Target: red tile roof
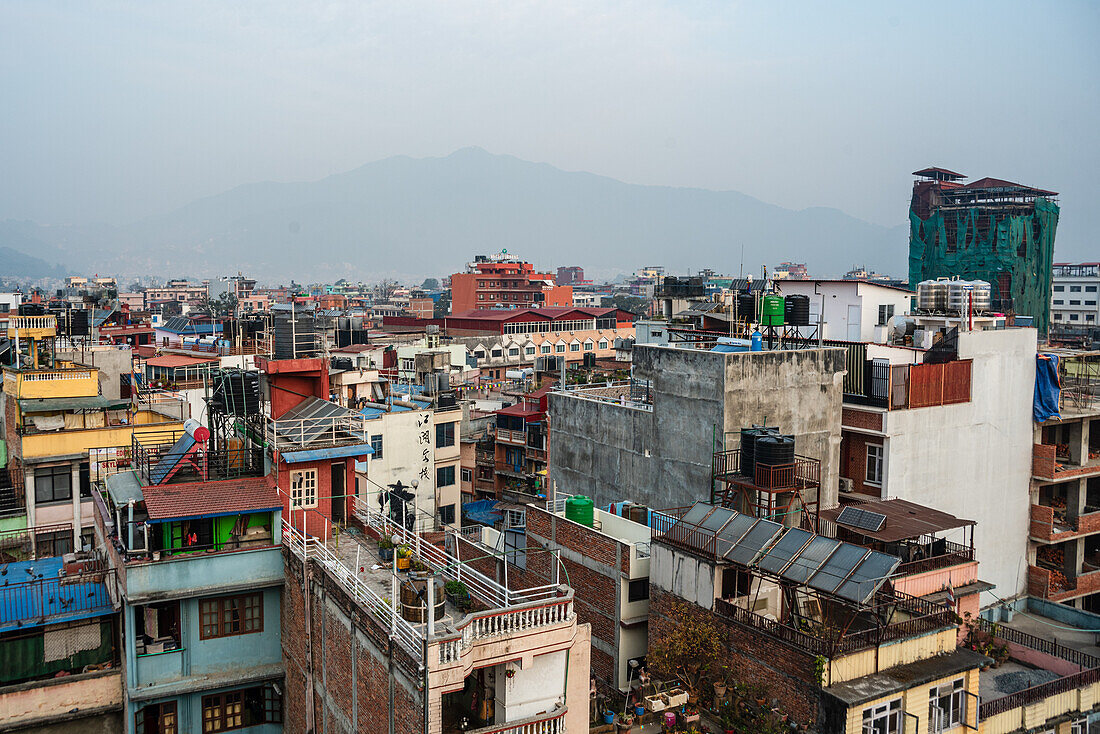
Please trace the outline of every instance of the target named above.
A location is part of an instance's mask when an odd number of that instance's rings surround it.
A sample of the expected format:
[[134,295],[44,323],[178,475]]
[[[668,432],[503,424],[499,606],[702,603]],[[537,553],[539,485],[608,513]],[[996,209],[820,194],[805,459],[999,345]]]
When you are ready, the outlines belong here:
[[965,178],[965,175],[939,167],[930,167],[916,171],[911,175],[924,176],[936,173],[945,174],[949,176],[960,178]]
[[193,517],[221,515],[280,509],[282,505],[271,476],[216,481],[183,483],[144,487],[142,491],[150,520],[164,520]]
[[219,361],[217,358],[202,358],[171,354],[167,354],[151,358],[146,361],[147,366],[172,368],[207,363],[215,363]]
[[960,187],[961,190],[1003,189],[1024,194],[1028,194],[1040,196],[1056,196],[1057,192],[1050,191],[1039,189],[1008,181],[989,177],[985,177]]

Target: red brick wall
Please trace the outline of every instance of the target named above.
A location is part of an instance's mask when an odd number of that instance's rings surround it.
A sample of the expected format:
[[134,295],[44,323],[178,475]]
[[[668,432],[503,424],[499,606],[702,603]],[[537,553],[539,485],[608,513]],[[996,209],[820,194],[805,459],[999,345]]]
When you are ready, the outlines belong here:
[[881,495],[881,486],[869,485],[865,483],[866,471],[866,448],[867,444],[882,445],[883,441],[881,437],[871,436],[842,430],[841,459],[840,476],[852,479],[854,491],[877,496]]
[[[311,563],[310,584],[311,593],[310,612],[312,656],[308,667],[303,588],[303,565],[298,558],[284,550],[284,560],[287,583],[283,588],[282,611],[282,645],[286,676],[284,707],[284,731],[305,733],[309,705],[306,696],[307,682],[312,676],[314,688],[312,705],[315,732],[345,731],[345,722],[357,732],[388,734],[390,676],[386,636],[373,620],[354,605],[340,587],[318,567]],[[416,664],[399,650],[392,661],[399,674],[394,677],[394,709],[395,731],[401,734],[416,734],[423,731],[423,695],[415,690],[419,677]],[[353,712],[353,690],[356,706]],[[348,627],[349,619],[355,634]]]
[[[727,653],[721,664],[728,666],[730,676],[740,683],[761,685],[766,689],[768,698],[778,699],[782,711],[790,714],[797,723],[809,723],[817,720],[820,689],[816,681],[814,655],[780,641],[761,632],[740,626],[704,608],[690,604],[691,614],[711,618],[721,632]],[[669,614],[675,604],[684,602],[668,592],[654,587],[651,591],[649,622],[650,640],[659,639],[670,632],[673,622]],[[659,675],[670,678],[669,671],[655,671]]]
[[877,431],[882,431],[882,414],[873,412],[844,407],[842,410],[842,426]]

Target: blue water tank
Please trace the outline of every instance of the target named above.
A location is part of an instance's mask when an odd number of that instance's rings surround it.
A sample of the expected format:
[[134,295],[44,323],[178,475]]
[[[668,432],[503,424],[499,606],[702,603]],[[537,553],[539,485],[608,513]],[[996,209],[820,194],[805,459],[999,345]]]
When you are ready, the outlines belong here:
[[751,352],[757,352],[762,351],[762,336],[760,332],[756,330],[754,330],[751,335]]

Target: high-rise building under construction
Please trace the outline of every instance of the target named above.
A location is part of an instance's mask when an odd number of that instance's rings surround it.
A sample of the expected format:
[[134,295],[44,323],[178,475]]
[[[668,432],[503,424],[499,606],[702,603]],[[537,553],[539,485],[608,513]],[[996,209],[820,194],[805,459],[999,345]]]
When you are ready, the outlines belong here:
[[962,183],[966,176],[941,168],[932,167],[916,171],[910,210],[909,284],[912,289],[922,280],[954,276],[987,281],[991,284],[994,310],[1020,315],[1031,315],[1041,334],[1046,334],[1050,318],[1053,252],[1059,209],[1055,199],[1057,193],[994,178],[983,178],[968,184]]

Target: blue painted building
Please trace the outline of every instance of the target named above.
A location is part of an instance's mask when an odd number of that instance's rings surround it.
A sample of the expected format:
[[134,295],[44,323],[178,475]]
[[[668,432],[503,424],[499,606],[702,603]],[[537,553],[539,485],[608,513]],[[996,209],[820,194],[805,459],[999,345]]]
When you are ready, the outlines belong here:
[[123,690],[125,731],[146,734],[232,731],[270,733],[282,731],[283,666],[280,639],[283,568],[281,549],[282,506],[273,477],[265,473],[262,449],[241,438],[233,442],[199,433],[175,434],[157,440],[145,435],[133,445],[133,469],[106,477],[104,498],[97,496],[97,526],[105,541],[111,566],[117,570],[121,603]]

